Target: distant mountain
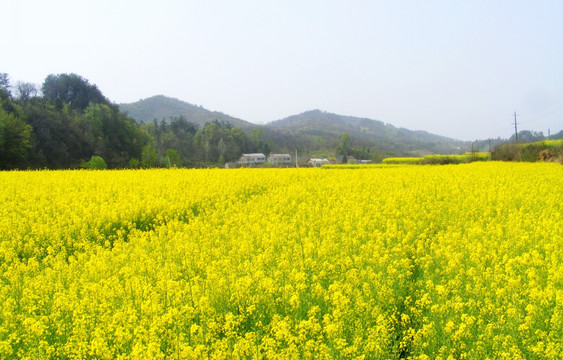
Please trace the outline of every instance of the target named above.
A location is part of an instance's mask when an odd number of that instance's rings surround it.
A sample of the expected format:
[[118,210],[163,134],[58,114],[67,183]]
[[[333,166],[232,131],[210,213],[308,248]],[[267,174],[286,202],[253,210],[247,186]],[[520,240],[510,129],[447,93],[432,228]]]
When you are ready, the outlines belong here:
[[432,134],[425,131],[416,131],[395,127],[377,120],[340,115],[318,110],[313,110],[279,120],[260,126],[219,112],[213,111],[174,98],[159,95],[127,104],[119,104],[119,108],[140,123],[180,116],[184,116],[188,121],[198,124],[201,128],[207,123],[215,120],[227,122],[235,126],[239,126],[247,130],[260,128],[263,133],[264,141],[268,140],[274,145],[272,150],[278,151],[303,148],[312,152],[324,149],[334,149],[338,144],[341,135],[346,132],[350,135],[355,146],[366,147],[376,147],[381,154],[391,156],[418,156],[435,153],[448,154],[463,152],[471,149],[470,143]]
[[420,155],[435,153],[449,154],[470,150],[470,143],[432,134],[425,131],[414,131],[402,128],[398,128],[380,121],[364,118],[340,115],[317,110],[311,110],[298,115],[292,116],[266,124],[266,128],[279,131],[289,135],[312,136],[336,141],[346,131],[355,142],[375,145],[379,150],[389,154]]
[[247,129],[257,126],[246,121],[232,117],[222,113],[208,110],[200,106],[193,105],[183,101],[161,95],[155,96],[132,103],[123,104],[119,104],[119,109],[140,123],[150,122],[155,119],[159,121],[165,119],[172,117],[184,116],[189,121],[198,124],[201,128],[207,123],[215,120],[227,122],[234,126],[238,126]]

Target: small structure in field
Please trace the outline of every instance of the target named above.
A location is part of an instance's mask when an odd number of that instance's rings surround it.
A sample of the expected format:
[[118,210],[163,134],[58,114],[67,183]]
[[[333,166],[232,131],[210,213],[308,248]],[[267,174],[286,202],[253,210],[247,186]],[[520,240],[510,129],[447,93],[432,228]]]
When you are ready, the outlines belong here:
[[262,153],[250,153],[248,154],[244,154],[240,157],[239,162],[241,165],[250,166],[261,165],[265,163],[266,161],[266,156]]
[[325,164],[330,164],[330,162],[328,159],[324,158],[312,158],[310,159],[306,162],[310,164],[314,167],[320,167]]
[[291,155],[289,154],[275,154],[271,153],[268,157],[268,162],[274,166],[290,166],[291,164]]

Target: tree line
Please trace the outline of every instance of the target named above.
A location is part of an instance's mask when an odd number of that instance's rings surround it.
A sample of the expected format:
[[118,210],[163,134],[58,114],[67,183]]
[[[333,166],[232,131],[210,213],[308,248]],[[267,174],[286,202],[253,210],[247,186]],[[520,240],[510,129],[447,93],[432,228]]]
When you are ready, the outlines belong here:
[[[263,127],[257,127],[247,131],[239,127],[216,120],[200,127],[181,116],[158,120],[144,124],[139,124],[118,109],[117,105],[110,102],[94,84],[76,74],[48,75],[41,86],[25,82],[11,83],[8,74],[0,72],[0,169],[70,169],[90,166],[94,164],[104,164],[110,168],[162,167],[176,166],[197,167],[212,165],[221,165],[229,161],[236,161],[244,152],[261,152],[266,154],[274,149],[273,141],[267,140]],[[97,161],[101,158],[103,163]]]

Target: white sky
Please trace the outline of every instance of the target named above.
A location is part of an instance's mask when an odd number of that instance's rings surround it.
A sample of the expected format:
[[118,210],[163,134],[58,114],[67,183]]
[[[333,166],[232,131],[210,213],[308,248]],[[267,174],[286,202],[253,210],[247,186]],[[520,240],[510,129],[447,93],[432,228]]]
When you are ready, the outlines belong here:
[[3,35],[0,59],[0,72],[9,73],[12,82],[23,81],[41,84],[48,74],[77,73],[96,85],[113,103],[132,102],[158,94],[173,97],[255,123],[264,123],[313,109],[380,120],[399,127],[430,132],[465,140],[512,135],[514,110],[518,113],[519,128],[554,133],[563,129],[563,0],[340,0],[236,0],[177,1],[109,0],[0,0]]

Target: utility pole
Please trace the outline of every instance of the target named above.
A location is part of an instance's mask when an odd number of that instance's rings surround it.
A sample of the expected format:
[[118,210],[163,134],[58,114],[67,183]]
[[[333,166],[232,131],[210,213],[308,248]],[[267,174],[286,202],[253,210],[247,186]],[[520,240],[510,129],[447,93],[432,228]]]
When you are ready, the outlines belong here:
[[550,140],[550,128],[548,128],[548,140]]
[[297,152],[297,147],[295,150],[295,160],[296,168],[298,168]]
[[517,115],[515,111],[514,114],[514,121],[515,133],[515,137],[517,143],[518,141],[517,124]]

